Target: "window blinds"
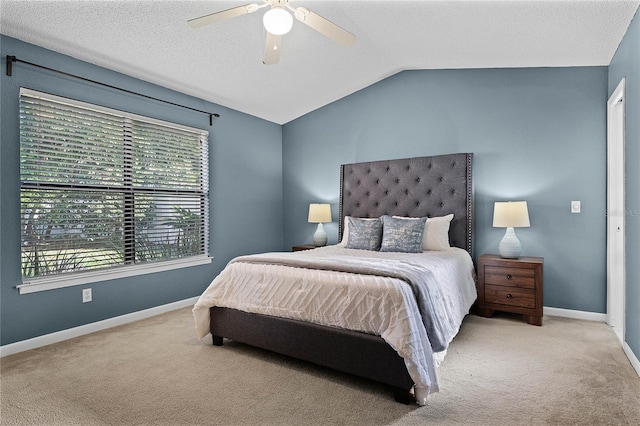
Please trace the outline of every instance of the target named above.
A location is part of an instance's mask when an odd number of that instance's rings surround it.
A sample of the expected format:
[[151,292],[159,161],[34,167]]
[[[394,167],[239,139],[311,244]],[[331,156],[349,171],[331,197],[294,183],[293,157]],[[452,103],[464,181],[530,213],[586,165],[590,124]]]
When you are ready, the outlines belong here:
[[23,279],[168,260],[208,254],[208,132],[21,88],[20,97],[20,147],[22,266]]

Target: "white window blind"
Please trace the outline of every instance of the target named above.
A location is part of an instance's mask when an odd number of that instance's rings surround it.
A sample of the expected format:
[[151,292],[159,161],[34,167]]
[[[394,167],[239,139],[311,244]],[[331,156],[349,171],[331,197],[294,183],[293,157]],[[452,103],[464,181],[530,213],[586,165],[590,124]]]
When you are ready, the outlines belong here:
[[208,132],[21,88],[20,97],[20,149],[22,264],[23,285],[48,277],[115,269],[159,262],[174,262],[179,259],[208,256]]

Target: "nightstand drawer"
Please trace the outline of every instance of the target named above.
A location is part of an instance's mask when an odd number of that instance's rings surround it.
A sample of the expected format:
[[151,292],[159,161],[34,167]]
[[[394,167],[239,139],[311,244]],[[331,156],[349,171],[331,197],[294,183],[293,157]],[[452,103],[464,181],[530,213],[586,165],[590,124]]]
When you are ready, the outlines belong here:
[[494,285],[514,287],[533,289],[535,288],[535,273],[534,269],[528,268],[505,267],[497,266],[486,266],[484,270],[484,281],[485,285]]
[[485,285],[484,290],[484,302],[490,304],[499,304],[509,306],[515,306],[532,309],[536,307],[535,292],[533,289],[526,289],[515,287],[510,287],[491,285]]

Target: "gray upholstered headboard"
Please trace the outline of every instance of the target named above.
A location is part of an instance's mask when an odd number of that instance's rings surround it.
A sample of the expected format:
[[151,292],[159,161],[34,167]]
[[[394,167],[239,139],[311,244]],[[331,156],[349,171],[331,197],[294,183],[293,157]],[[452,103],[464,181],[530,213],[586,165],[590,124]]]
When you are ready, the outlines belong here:
[[443,216],[450,213],[454,214],[450,229],[450,245],[466,249],[472,256],[473,203],[472,180],[472,162],[473,154],[468,153],[347,164],[341,165],[341,181],[339,239],[342,239],[344,216],[365,217],[378,217],[386,214],[412,217]]

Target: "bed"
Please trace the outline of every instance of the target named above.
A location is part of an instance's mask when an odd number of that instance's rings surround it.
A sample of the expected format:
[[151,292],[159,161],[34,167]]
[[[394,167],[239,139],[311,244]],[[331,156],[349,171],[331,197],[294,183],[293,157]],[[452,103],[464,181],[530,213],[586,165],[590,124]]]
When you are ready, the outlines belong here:
[[[222,346],[224,337],[390,385],[398,402],[425,404],[428,393],[438,392],[437,366],[475,299],[475,277],[472,259],[473,236],[472,153],[433,156],[347,164],[340,167],[339,244],[296,253],[269,253],[239,257],[231,261],[198,300],[193,311],[199,337],[211,333],[214,345]],[[391,230],[394,226],[418,228],[417,218],[427,218],[422,224],[423,229],[440,229],[440,219],[447,218],[447,248],[425,251],[426,231],[420,249],[412,253],[400,253],[387,244],[387,250],[362,250],[359,229],[380,220],[381,226]],[[384,238],[383,245],[391,240]]]

